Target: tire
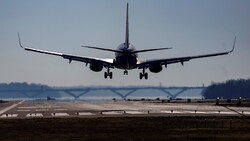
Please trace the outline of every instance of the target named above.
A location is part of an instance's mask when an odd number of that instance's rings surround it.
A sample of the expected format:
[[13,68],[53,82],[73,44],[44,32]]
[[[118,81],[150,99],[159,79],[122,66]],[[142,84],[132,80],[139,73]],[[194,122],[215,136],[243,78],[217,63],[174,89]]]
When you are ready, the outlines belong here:
[[147,81],[148,77],[148,73],[145,73],[145,78]]
[[107,72],[104,72],[104,77],[106,80],[108,75]]
[[141,80],[143,76],[142,73],[140,73],[139,77]]
[[112,79],[113,75],[113,73],[111,71],[109,74],[110,79]]

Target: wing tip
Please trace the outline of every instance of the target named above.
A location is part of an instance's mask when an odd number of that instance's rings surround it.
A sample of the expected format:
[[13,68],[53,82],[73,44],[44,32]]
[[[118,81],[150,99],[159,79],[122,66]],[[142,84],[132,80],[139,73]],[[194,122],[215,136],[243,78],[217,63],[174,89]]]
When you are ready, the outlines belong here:
[[19,32],[18,31],[18,36],[19,44],[21,48],[24,48],[22,45]]
[[235,36],[233,44],[233,48],[228,52],[231,53],[234,51],[236,42],[236,36]]

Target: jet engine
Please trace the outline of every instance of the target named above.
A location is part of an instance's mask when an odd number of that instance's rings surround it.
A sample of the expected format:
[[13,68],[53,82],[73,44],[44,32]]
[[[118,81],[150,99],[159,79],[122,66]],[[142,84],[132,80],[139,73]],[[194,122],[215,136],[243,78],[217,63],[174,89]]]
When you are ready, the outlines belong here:
[[90,63],[90,69],[95,72],[98,72],[102,71],[103,67],[102,65],[96,63],[92,63],[91,65]]
[[158,64],[156,65],[151,65],[149,66],[149,70],[154,73],[160,73],[158,72],[162,71],[162,66]]

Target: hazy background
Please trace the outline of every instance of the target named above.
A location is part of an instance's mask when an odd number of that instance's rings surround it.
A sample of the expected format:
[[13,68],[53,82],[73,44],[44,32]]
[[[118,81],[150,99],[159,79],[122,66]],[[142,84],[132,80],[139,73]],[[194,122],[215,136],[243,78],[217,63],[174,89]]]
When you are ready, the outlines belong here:
[[[230,79],[249,78],[250,74],[250,46],[250,0],[244,0],[143,0],[71,0],[0,0],[0,82],[23,82],[48,84],[52,86],[99,85],[128,86],[126,85],[149,85],[180,86],[200,86],[204,83],[207,87],[212,82],[220,82]],[[84,63],[73,61],[69,66],[68,61],[59,57],[23,51],[18,44],[17,32],[21,33],[22,41],[25,46],[34,47],[40,49],[84,56],[90,56],[100,58],[114,58],[113,52],[107,52],[82,48],[79,46],[83,45],[98,46],[108,48],[116,48],[120,43],[124,42],[125,28],[125,16],[126,2],[129,2],[130,30],[130,41],[138,49],[143,49],[163,47],[175,47],[171,50],[145,53],[139,54],[140,59],[146,59],[167,58],[212,53],[231,50],[234,36],[237,35],[236,49],[232,54],[225,56],[194,60],[185,63],[183,67],[179,64],[169,65],[168,68],[157,74],[149,73],[149,80],[139,80],[139,73],[142,70],[135,70],[129,71],[129,76],[124,76],[122,70],[112,70],[114,78],[105,80],[103,76],[105,69],[99,73],[92,72]]]

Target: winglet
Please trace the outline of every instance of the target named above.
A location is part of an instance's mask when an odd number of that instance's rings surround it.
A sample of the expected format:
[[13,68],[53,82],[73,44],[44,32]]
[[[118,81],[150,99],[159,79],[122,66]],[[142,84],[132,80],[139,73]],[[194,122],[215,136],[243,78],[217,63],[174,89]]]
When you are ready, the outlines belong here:
[[18,31],[18,34],[19,44],[21,48],[24,48],[21,43],[21,41],[20,36]]
[[235,36],[233,44],[233,47],[231,51],[229,51],[229,53],[233,52],[235,47],[236,40],[236,36]]

